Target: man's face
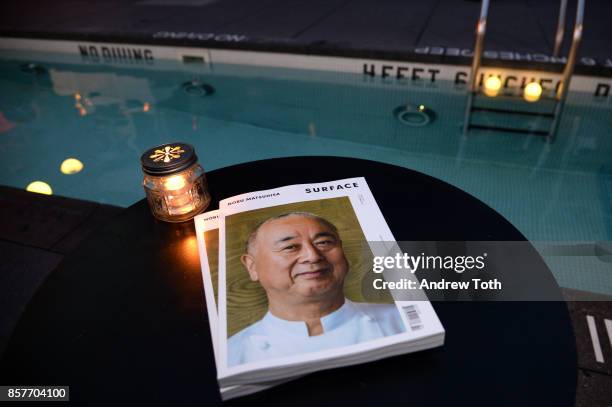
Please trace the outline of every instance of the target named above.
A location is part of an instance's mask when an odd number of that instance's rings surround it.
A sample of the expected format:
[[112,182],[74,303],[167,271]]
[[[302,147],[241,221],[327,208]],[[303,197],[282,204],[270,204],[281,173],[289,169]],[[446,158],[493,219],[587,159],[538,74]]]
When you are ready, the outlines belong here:
[[344,279],[348,271],[348,266],[339,237],[330,227],[313,218],[297,215],[293,215],[268,222],[261,226],[249,251],[242,259],[253,281],[259,281],[268,294],[291,295],[296,299],[314,300],[337,294],[338,290],[342,290]]

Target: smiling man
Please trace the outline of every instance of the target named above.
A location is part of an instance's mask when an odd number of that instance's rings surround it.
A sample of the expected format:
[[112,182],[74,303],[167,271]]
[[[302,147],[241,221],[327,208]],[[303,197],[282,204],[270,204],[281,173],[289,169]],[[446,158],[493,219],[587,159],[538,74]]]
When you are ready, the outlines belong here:
[[292,212],[270,218],[259,224],[249,235],[241,260],[252,281],[258,281],[266,292],[268,300],[268,311],[262,319],[229,338],[228,351],[230,366],[251,362],[350,345],[404,332],[405,328],[395,305],[355,303],[345,298],[343,290],[344,281],[349,269],[337,228],[327,220],[308,212]]

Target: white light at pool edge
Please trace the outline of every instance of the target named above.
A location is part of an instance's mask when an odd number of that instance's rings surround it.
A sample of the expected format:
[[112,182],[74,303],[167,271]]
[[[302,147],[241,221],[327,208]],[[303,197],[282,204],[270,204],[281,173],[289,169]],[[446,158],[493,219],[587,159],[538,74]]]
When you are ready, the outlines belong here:
[[531,82],[526,86],[524,90],[523,97],[526,101],[531,102],[535,102],[539,100],[542,94],[542,88],[540,84],[536,82]]
[[52,195],[53,191],[49,184],[46,183],[42,181],[32,181],[26,188],[26,190],[30,192],[38,193],[48,195]]
[[496,76],[491,76],[485,80],[484,85],[484,94],[490,97],[494,97],[498,95],[500,91],[502,84],[500,78]]

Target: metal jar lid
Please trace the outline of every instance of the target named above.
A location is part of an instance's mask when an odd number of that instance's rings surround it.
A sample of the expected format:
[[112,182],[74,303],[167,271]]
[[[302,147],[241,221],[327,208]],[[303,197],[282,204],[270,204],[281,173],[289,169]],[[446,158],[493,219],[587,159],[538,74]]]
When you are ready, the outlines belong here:
[[197,162],[197,158],[194,147],[185,143],[176,142],[164,144],[151,148],[141,155],[141,164],[143,171],[147,174],[157,176],[164,176],[179,172],[186,169]]

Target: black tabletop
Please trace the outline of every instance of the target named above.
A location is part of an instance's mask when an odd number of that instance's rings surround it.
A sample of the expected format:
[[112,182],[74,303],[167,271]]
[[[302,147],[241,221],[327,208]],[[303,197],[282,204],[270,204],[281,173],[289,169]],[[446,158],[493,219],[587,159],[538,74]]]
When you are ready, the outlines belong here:
[[[172,224],[155,221],[143,199],[91,236],[51,274],[29,304],[10,341],[0,367],[0,385],[70,385],[71,404],[96,405],[138,404],[169,405],[210,405],[220,403],[193,222]],[[269,390],[226,402],[237,405],[269,404],[318,405],[502,406],[573,406],[576,381],[576,350],[567,309],[563,302],[434,302],[434,306],[446,330],[445,346],[366,364],[315,373]],[[439,241],[525,241],[523,235],[501,216],[474,197],[442,181],[411,170],[370,161],[335,157],[301,157],[258,161],[210,171],[208,179],[213,201],[210,209],[216,208],[219,200],[241,193],[299,183],[320,182],[364,175],[396,239]],[[558,289],[550,273],[542,263],[541,271],[532,276],[534,283]]]

